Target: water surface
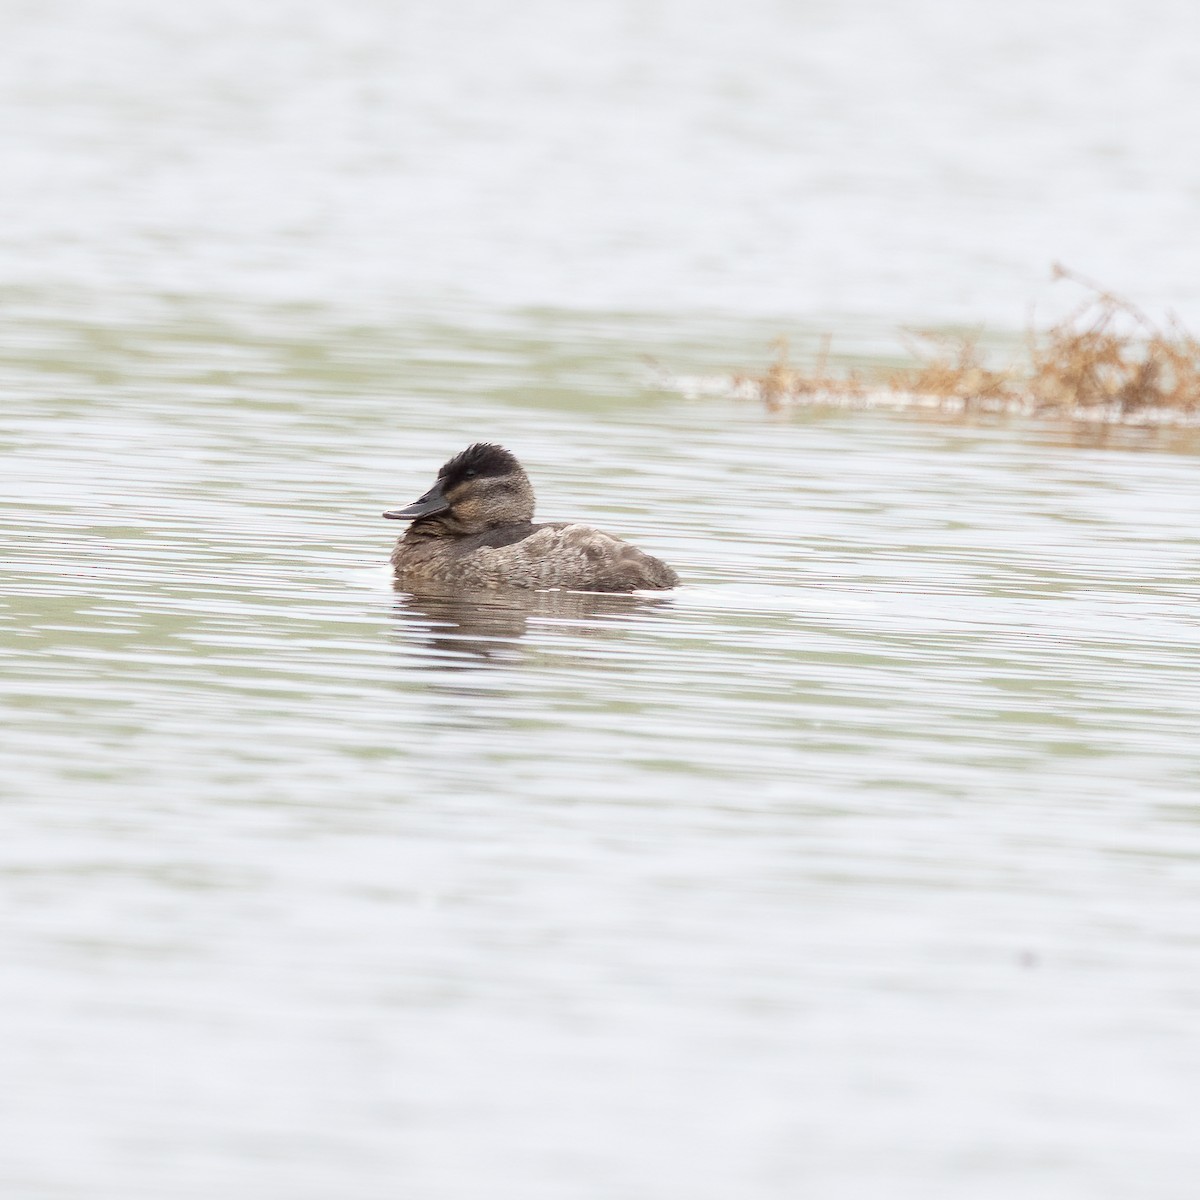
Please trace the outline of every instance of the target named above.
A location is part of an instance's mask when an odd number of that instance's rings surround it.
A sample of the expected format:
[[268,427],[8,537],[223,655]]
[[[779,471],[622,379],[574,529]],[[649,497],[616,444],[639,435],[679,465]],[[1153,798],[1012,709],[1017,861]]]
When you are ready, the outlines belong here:
[[[288,0],[184,9],[120,0],[5,8],[0,93],[21,119],[0,126],[0,457],[0,940],[0,1188],[25,1200],[393,1200],[864,1197],[1191,1198],[1194,1191],[1200,853],[1196,587],[1200,518],[1195,437],[933,422],[872,413],[769,414],[754,404],[660,387],[661,378],[761,367],[777,334],[873,360],[895,350],[894,326],[989,320],[1011,335],[1055,256],[1130,291],[1150,309],[1195,310],[1194,207],[1192,9],[1169,5],[791,5],[301,5]],[[685,585],[668,597],[529,596],[474,606],[395,594],[384,567],[395,528],[378,514],[421,493],[449,454],[484,438],[510,446],[530,469],[545,520],[580,518],[632,539],[677,567]]]
[[[600,329],[514,322],[503,353],[479,334],[421,331],[425,354],[408,365],[390,331],[289,339],[224,331],[220,369],[198,325],[90,328],[86,354],[39,368],[28,346],[6,368],[23,381],[0,423],[7,464],[1,635],[8,968],[0,993],[6,1029],[5,1184],[21,1195],[191,1196],[575,1195],[786,1196],[802,1183],[836,1194],[1120,1195],[1135,1185],[1182,1197],[1190,1180],[1198,873],[1195,573],[1200,512],[1191,456],[1078,448],[1014,428],[945,428],[866,414],[783,420],[726,400],[690,400],[629,382],[646,327],[607,317]],[[679,567],[686,584],[669,598],[538,596],[473,607],[394,594],[383,566],[393,530],[377,513],[420,492],[441,460],[471,437],[496,438],[520,452],[540,492],[542,517],[580,517],[631,537]]]

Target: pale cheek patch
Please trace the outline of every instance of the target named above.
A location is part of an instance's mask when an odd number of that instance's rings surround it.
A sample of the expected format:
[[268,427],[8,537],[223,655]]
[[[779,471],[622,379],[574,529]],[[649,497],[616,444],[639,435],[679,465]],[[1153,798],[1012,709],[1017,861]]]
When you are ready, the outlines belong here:
[[465,524],[475,524],[483,515],[483,506],[478,499],[471,498],[454,504],[453,515]]

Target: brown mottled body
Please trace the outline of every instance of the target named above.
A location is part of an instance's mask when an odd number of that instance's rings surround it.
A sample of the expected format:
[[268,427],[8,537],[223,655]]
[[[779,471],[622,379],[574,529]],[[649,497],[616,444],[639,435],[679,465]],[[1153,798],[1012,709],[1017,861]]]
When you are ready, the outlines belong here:
[[457,538],[431,538],[409,533],[397,543],[391,557],[398,584],[415,590],[425,585],[466,590],[481,590],[511,587],[540,589],[555,588],[603,592],[628,592],[641,589],[667,589],[677,586],[678,578],[671,568],[625,541],[586,526],[566,522],[519,526],[521,537],[510,541],[511,527],[497,531],[498,537],[488,532]]
[[678,586],[678,576],[669,566],[617,537],[574,523],[533,524],[534,497],[528,478],[513,455],[499,447],[478,443],[444,465],[433,488],[415,504],[384,516],[414,521],[391,555],[398,586],[411,591],[458,592],[506,588],[559,589],[599,592],[628,592],[645,589],[664,590]]

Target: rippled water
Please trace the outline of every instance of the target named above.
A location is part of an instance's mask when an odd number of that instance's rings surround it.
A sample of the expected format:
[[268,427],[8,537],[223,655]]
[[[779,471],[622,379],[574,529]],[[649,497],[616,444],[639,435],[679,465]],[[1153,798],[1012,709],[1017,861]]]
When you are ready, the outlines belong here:
[[492,3],[487,0],[359,0],[319,5],[293,0],[212,0],[193,6],[149,0],[7,2],[0,51],[0,100],[15,118],[1,125],[0,279],[75,292],[159,292],[297,298],[350,310],[399,302],[420,309],[462,301],[679,313],[699,309],[804,317],[825,325],[850,313],[910,324],[943,319],[1021,327],[1053,261],[1061,260],[1158,312],[1169,304],[1200,325],[1194,233],[1200,182],[1192,146],[1200,85],[1194,62],[1200,11],[1185,0],[1123,0],[946,4],[941,1],[695,0]]
[[[864,357],[889,347],[888,329],[1010,299],[1042,245],[1009,227],[989,251],[980,230],[1041,171],[993,139],[967,150],[956,132],[992,104],[1018,144],[1109,130],[1111,144],[1078,140],[1074,182],[1108,181],[1074,225],[1081,247],[1141,196],[1160,223],[1100,252],[1163,303],[1194,297],[1185,253],[1155,256],[1194,169],[1185,155],[1151,178],[1163,128],[1142,135],[1137,106],[1196,87],[1176,70],[1186,38],[1158,38],[1145,8],[1116,4],[1067,42],[1016,6],[941,20],[932,4],[869,8],[870,22],[825,6],[571,9],[345,5],[322,11],[287,2],[171,11],[126,3],[12,9],[2,86],[34,115],[0,134],[22,168],[0,199],[0,388],[0,891],[5,969],[0,974],[0,1188],[19,1198],[466,1198],[1191,1197],[1194,1190],[1200,870],[1197,579],[1200,513],[1195,436],[945,424],[871,413],[773,415],[750,403],[662,389],[661,369],[707,375],[761,362],[771,336],[829,328]],[[678,568],[685,585],[667,597],[535,595],[472,605],[396,594],[384,566],[396,528],[378,513],[419,494],[448,454],[484,438],[517,451],[538,489],[540,519],[580,518],[629,537]],[[1126,122],[1072,91],[1125,47]],[[961,79],[963,54],[927,79],[898,51],[972,49],[982,94]],[[795,167],[796,114],[818,91],[833,122]],[[1067,222],[1066,181],[1046,185],[1043,233]],[[803,245],[796,230],[840,211],[858,217]],[[542,208],[523,208],[519,178],[548,181]],[[907,133],[892,150],[880,120],[894,103]],[[966,106],[917,137],[948,94]],[[654,152],[691,131],[675,167]],[[1034,102],[1061,86],[1056,124]],[[778,222],[746,219],[751,194]]]
[[[628,385],[615,317],[606,329],[516,327],[495,339],[420,333],[427,361],[404,367],[388,333],[226,342],[219,371],[197,320],[162,329],[95,328],[63,387],[35,386],[6,408],[3,594],[6,976],[6,1184],[20,1194],[207,1195],[432,1195],[791,1194],[800,1181],[833,1193],[1115,1195],[1152,1175],[1156,1194],[1184,1195],[1190,1179],[1198,874],[1195,575],[1200,515],[1193,457],[1048,445],[1011,429],[942,428],[865,415],[787,422],[723,401],[694,402]],[[394,595],[382,566],[392,531],[377,512],[418,492],[444,456],[472,436],[496,437],[521,452],[540,490],[543,517],[578,516],[630,535],[677,565],[687,583],[671,598],[542,596],[469,607]],[[562,376],[572,388],[522,396],[524,380]],[[349,344],[358,371],[321,368]]]

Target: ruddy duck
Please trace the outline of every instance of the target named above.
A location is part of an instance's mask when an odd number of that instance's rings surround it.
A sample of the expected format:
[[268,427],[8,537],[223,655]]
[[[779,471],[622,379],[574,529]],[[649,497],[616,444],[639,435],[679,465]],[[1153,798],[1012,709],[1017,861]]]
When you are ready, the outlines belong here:
[[676,587],[680,579],[669,566],[616,537],[586,526],[567,522],[533,524],[534,494],[524,469],[510,452],[494,444],[480,443],[469,447],[443,465],[432,488],[408,507],[383,513],[384,518],[413,521],[390,555],[398,586],[410,591],[456,592],[505,588],[558,589],[599,592],[630,592],[642,589],[664,590]]

